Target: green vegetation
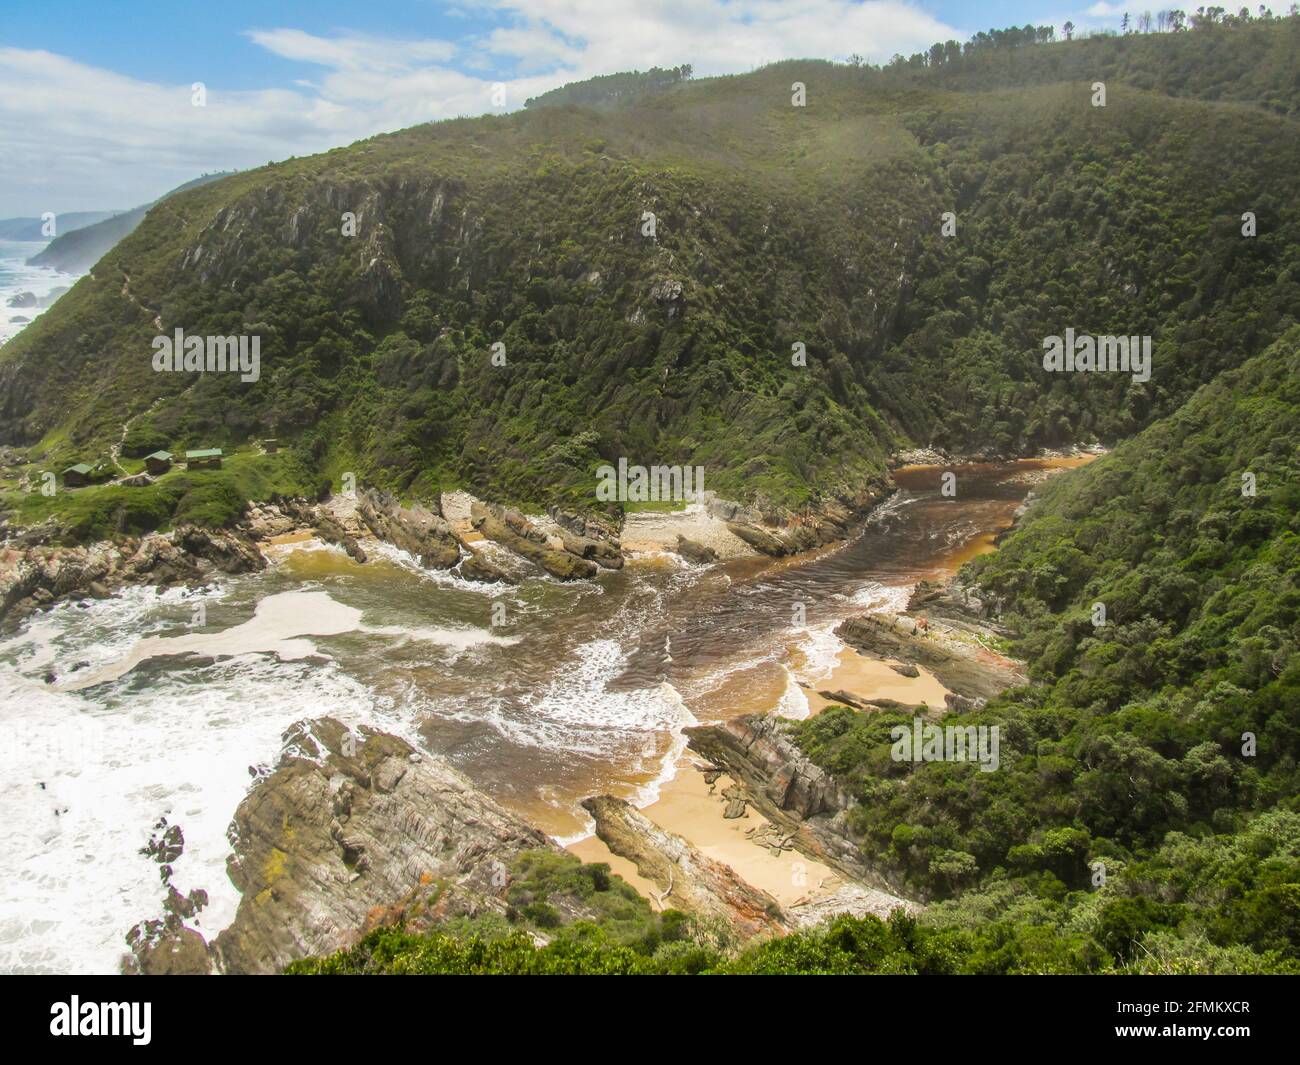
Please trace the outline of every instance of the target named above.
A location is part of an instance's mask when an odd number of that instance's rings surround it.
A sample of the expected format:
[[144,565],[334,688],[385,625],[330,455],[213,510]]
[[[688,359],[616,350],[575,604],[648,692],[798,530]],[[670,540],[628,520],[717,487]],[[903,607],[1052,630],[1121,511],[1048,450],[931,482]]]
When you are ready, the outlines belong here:
[[[68,463],[120,440],[127,415],[129,455],[151,445],[229,447],[266,435],[297,447],[316,476],[346,472],[410,499],[460,485],[501,501],[594,507],[595,467],[608,461],[700,465],[720,495],[799,506],[863,488],[897,446],[915,444],[1012,454],[1094,438],[1114,443],[1177,409],[1197,388],[1261,351],[1293,323],[1300,300],[1300,145],[1292,126],[1296,17],[1157,34],[1050,43],[1036,29],[1008,31],[881,69],[798,60],[737,77],[686,80],[681,70],[598,79],[520,113],[428,125],[222,179],[166,198],[55,307],[0,351],[0,440],[32,445],[35,461]],[[1156,375],[1142,386],[1120,374],[1044,375],[1041,339],[1066,328],[1154,336]],[[152,371],[154,318],[193,335],[255,334],[261,338],[262,378]],[[1109,76],[1107,107],[1091,107],[1091,80]],[[1258,237],[1241,236],[1243,211],[1256,212]],[[792,81],[807,85],[807,107],[791,107]],[[957,237],[941,236],[941,214],[956,212]],[[563,101],[613,98],[620,106],[576,107]],[[790,364],[794,344],[806,344],[807,367]],[[655,237],[642,234],[645,211],[655,214]],[[344,236],[346,211],[357,215],[356,236]]]
[[[318,493],[319,483],[298,454],[287,451],[266,456],[247,450],[226,456],[221,469],[186,469],[178,464],[146,486],[105,484],[59,491],[49,498],[38,491],[20,491],[10,484],[0,487],[0,511],[10,511],[21,525],[28,526],[54,520],[57,539],[72,542],[103,539],[123,535],[138,535],[183,523],[220,528],[235,523],[249,502]],[[39,484],[40,471],[30,467],[25,471],[30,479]]]
[[666,69],[655,67],[645,72],[628,72],[599,76],[579,82],[570,83],[525,101],[528,108],[552,106],[585,106],[590,107],[623,105],[635,99],[662,92],[691,77],[692,67],[687,65]]
[[[176,520],[227,523],[247,499],[311,488],[344,470],[412,499],[462,484],[503,502],[592,506],[595,468],[606,461],[701,466],[720,495],[798,505],[861,489],[905,443],[1008,454],[1098,438],[1114,453],[1054,481],[1002,549],[971,564],[963,577],[1012,624],[1035,681],[962,718],[1001,729],[1001,767],[892,761],[888,731],[901,717],[831,708],[797,729],[802,748],[860,798],[850,824],[864,855],[903,890],[933,903],[922,918],[846,920],[741,951],[676,914],[655,915],[602,867],[536,857],[517,869],[505,919],[454,922],[429,934],[381,928],[350,952],[293,965],[291,972],[1239,972],[1300,972],[1300,326],[1299,17],[1252,19],[1211,10],[1175,20],[1176,32],[1058,41],[1032,25],[943,44],[883,68],[796,60],[738,77],[693,80],[683,69],[614,76],[556,90],[520,113],[424,126],[217,181],[165,199],[61,301],[0,351],[0,441],[31,446],[32,469],[60,469],[124,439],[128,456],[276,436],[290,445],[279,457],[235,453],[222,471],[171,472],[149,488],[0,496],[26,523],[52,515],[72,538],[146,529]],[[191,334],[260,336],[262,378],[153,372],[155,319]],[[1154,376],[1044,374],[1041,340],[1065,330],[1154,337]],[[791,107],[792,82],[806,84],[807,107]],[[1107,82],[1107,106],[1091,106],[1093,82]]]
[[[493,914],[443,919],[432,933],[414,933],[394,926],[377,929],[355,948],[324,958],[309,958],[292,964],[287,971],[296,974],[428,973],[545,972],[626,974],[635,973],[690,974],[702,971],[735,947],[729,932],[674,911],[654,912],[645,898],[602,863],[586,864],[566,853],[538,850],[523,853],[512,865],[505,917]],[[546,942],[544,949],[535,949],[536,942]]]
[[[1030,938],[1073,929],[1079,942],[1101,944],[1113,963],[1138,964],[1148,951],[1173,965],[1212,964],[1230,971],[1300,966],[1300,718],[1300,329],[1294,329],[1268,351],[1206,386],[1182,409],[1086,467],[1055,479],[1002,549],[972,562],[963,575],[1022,634],[1012,650],[1029,661],[1038,685],[1006,693],[961,722],[1001,727],[1001,770],[982,774],[973,763],[897,763],[890,758],[889,728],[906,717],[831,709],[800,727],[800,742],[811,757],[848,785],[861,801],[852,821],[862,849],[910,891],[951,902],[934,908],[926,919],[979,929],[992,918],[1011,926],[1013,957]],[[1094,626],[1095,604],[1104,604],[1106,624]],[[1254,475],[1255,495],[1242,494],[1246,473]]]

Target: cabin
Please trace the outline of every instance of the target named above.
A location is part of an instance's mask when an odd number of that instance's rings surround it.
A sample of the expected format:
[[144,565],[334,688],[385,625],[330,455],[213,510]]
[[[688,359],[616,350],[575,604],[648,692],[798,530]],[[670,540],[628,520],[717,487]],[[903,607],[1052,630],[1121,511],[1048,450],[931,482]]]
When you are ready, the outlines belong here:
[[186,451],[185,456],[185,461],[187,469],[203,469],[207,468],[218,469],[222,466],[223,451],[219,448]]
[[156,476],[167,472],[172,467],[173,454],[164,450],[160,450],[145,456],[144,461],[146,469],[149,473]]
[[65,487],[81,487],[89,484],[92,472],[92,467],[84,463],[79,463],[65,469],[62,474]]

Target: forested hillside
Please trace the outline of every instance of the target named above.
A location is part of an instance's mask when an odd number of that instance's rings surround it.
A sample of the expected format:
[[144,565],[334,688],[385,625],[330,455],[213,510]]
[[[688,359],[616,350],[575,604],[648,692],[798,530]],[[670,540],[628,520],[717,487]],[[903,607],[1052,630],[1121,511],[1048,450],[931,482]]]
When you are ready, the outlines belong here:
[[987,931],[986,921],[1002,920],[1006,965],[1086,968],[1156,959],[1201,970],[1300,967],[1300,775],[1300,584],[1300,329],[1293,329],[1268,351],[1205,387],[1187,405],[1089,466],[1051,484],[1001,549],[974,562],[964,576],[1022,635],[1013,650],[1028,660],[1039,685],[1006,693],[962,721],[1001,726],[1001,771],[984,775],[971,763],[897,763],[889,758],[889,728],[908,716],[831,709],[800,727],[803,746],[861,798],[855,824],[863,849],[915,891],[961,900],[932,909],[929,921]]
[[[860,799],[850,821],[864,855],[904,890],[932,899],[923,917],[845,918],[736,952],[683,914],[642,912],[603,867],[560,865],[546,878],[520,877],[514,924],[471,922],[424,935],[379,929],[350,951],[293,964],[295,973],[602,973],[606,974],[895,973],[1300,973],[1300,778],[1300,586],[1300,332],[1298,327],[1262,355],[1201,390],[1185,407],[1094,463],[1052,483],[1002,549],[967,568],[964,579],[1024,633],[1015,650],[1032,662],[1039,684],[1006,693],[959,720],[1001,728],[1000,770],[984,774],[975,762],[899,762],[890,758],[892,726],[910,723],[910,713],[830,708],[798,727],[800,745]],[[539,950],[527,933],[545,901],[576,886],[621,917],[546,927],[549,943]],[[1243,493],[1244,473],[1254,476],[1254,494]]]
[[[224,179],[164,201],[69,294],[0,352],[0,442],[28,445],[41,469],[98,456],[127,432],[123,454],[278,436],[320,477],[353,470],[366,481],[420,497],[454,485],[533,505],[561,500],[591,506],[595,467],[605,460],[702,465],[713,491],[795,505],[856,490],[907,443],[1006,454],[1096,439],[1112,444],[1171,412],[1212,377],[1260,352],[1296,320],[1300,152],[1292,121],[1268,103],[1293,91],[1295,18],[1166,34],[1003,47],[990,37],[951,62],[901,62],[885,69],[793,61],[738,77],[673,81],[616,108],[535,107],[513,115],[436,123]],[[1126,374],[1044,374],[1041,339],[1064,330],[1153,337],[1154,370],[1145,384]],[[188,334],[260,336],[261,376],[154,372],[151,341],[180,327]],[[1093,107],[1091,82],[1110,76],[1106,106]],[[1238,57],[1262,46],[1268,62],[1243,69]],[[805,86],[807,106],[791,106],[794,82]],[[1242,235],[1244,212],[1257,217],[1257,236]],[[806,345],[807,366],[792,365],[793,345]],[[954,213],[955,235],[943,235],[943,212]]]

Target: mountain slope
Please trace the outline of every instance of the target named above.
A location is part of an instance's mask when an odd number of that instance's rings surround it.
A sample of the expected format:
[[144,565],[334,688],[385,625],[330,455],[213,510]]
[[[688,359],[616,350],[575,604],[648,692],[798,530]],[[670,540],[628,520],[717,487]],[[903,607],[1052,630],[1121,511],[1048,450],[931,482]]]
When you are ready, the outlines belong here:
[[65,273],[84,274],[111,248],[135,230],[150,209],[157,203],[169,196],[220,178],[222,173],[203,176],[178,187],[156,201],[124,212],[114,213],[103,219],[94,219],[91,223],[74,228],[61,224],[60,233],[40,252],[28,260],[28,265],[47,266]]
[[[167,199],[79,285],[0,354],[0,440],[33,445],[56,462],[119,438],[124,420],[175,445],[228,443],[263,434],[289,439],[317,468],[418,495],[461,484],[503,500],[592,504],[595,467],[603,461],[704,465],[708,486],[725,495],[799,505],[837,493],[852,499],[899,444],[1010,453],[1097,437],[1111,443],[1170,412],[1213,376],[1259,352],[1293,322],[1300,295],[1299,143],[1292,122],[1257,107],[1159,95],[1112,83],[1105,108],[1092,108],[1086,82],[973,92],[916,87],[913,73],[797,61],[736,77],[684,83],[613,111],[556,107],[421,127],[226,179]],[[1125,374],[1049,375],[1041,370],[1042,338],[1065,330],[1154,337],[1154,373],[1145,384]],[[151,339],[178,328],[197,335],[255,334],[261,338],[261,377],[154,373]],[[1180,51],[1192,33],[1152,39],[1149,48]],[[1040,46],[1047,55],[1101,47],[1093,41]],[[1259,236],[1243,238],[1241,214],[1257,214]],[[807,85],[807,107],[791,107],[792,82]],[[956,212],[957,236],[941,236],[942,212]],[[806,344],[807,366],[791,365],[794,344]],[[642,235],[645,212],[656,214],[655,236]],[[1223,82],[1223,71],[1197,70],[1191,77]]]
[[[804,749],[859,795],[855,824],[864,852],[912,887],[940,897],[965,892],[959,901],[936,909],[935,920],[971,927],[996,919],[1012,921],[1005,961],[1020,966],[1050,926],[1064,930],[1052,953],[1065,968],[1142,959],[1141,942],[1172,959],[1209,959],[1238,950],[1230,966],[1300,965],[1296,884],[1300,879],[1300,777],[1300,348],[1300,327],[1262,354],[1203,388],[1185,407],[1091,464],[1053,480],[998,551],[977,560],[963,574],[980,596],[1003,603],[1003,618],[1022,633],[1014,650],[1028,659],[1042,686],[1011,691],[961,719],[963,724],[998,725],[1002,736],[1000,772],[984,774],[971,764],[892,762],[888,730],[910,716],[830,710],[800,727]],[[1253,474],[1255,495],[1243,494],[1244,473]]]

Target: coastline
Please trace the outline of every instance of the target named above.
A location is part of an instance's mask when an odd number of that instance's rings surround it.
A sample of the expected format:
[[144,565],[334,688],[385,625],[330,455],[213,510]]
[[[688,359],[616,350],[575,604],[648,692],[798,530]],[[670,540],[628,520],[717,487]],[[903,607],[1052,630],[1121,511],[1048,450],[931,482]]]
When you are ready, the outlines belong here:
[[[659,798],[640,809],[641,814],[663,829],[677,835],[708,856],[728,866],[742,880],[768,893],[785,907],[828,898],[846,883],[842,874],[794,849],[774,851],[767,844],[781,833],[748,802],[740,816],[724,817],[735,780],[723,773],[708,783],[717,771],[689,748],[678,757],[668,778],[659,785]],[[812,717],[842,700],[829,697],[838,693],[865,703],[881,700],[926,707],[932,712],[944,712],[959,696],[922,663],[902,666],[910,675],[893,667],[903,664],[888,656],[867,655],[837,635],[840,644],[831,671],[811,680],[799,679],[808,663],[795,645],[788,645],[783,667],[798,686],[807,713],[789,715],[784,695],[773,699],[769,690],[758,713],[799,718]],[[616,854],[593,833],[565,847],[585,862],[604,861],[661,909],[665,906],[656,886],[643,877],[632,862]],[[999,527],[983,531],[954,552],[933,573],[940,581],[950,580],[969,559],[996,550],[998,540],[1015,524],[1015,516]],[[1099,452],[1083,448],[1014,460],[1034,482],[1092,461]],[[938,458],[939,462],[911,462],[895,466],[896,473],[940,468],[960,462],[933,454],[912,456]],[[789,556],[777,564],[788,567],[806,564],[821,553],[811,552],[812,557]],[[909,597],[918,585],[908,585]]]

